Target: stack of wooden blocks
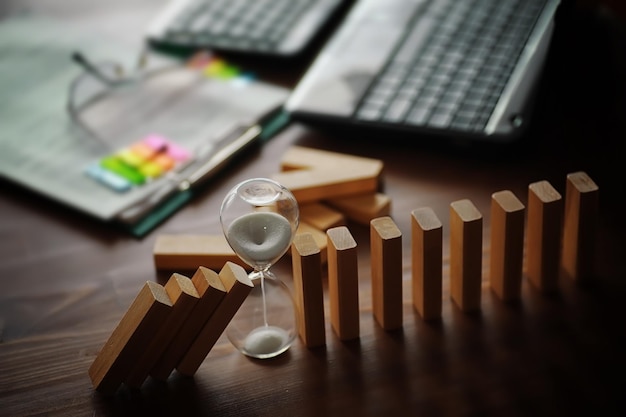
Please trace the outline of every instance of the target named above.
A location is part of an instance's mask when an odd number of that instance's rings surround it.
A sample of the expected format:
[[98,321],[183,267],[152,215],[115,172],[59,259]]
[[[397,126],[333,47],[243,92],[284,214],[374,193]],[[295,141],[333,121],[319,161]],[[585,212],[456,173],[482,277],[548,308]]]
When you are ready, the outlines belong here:
[[[380,160],[302,147],[294,146],[285,153],[281,160],[280,167],[281,171],[272,177],[291,191],[295,196],[300,208],[300,223],[297,234],[310,233],[321,249],[322,262],[326,262],[326,229],[347,224],[348,220],[360,224],[368,225],[371,219],[389,214],[391,210],[391,199],[379,190],[384,165]],[[211,268],[220,268],[227,260],[247,267],[237,256],[228,244],[222,234],[216,235],[162,235],[157,237],[154,249],[155,268],[165,270],[191,270],[201,265]]]
[[219,273],[200,266],[191,279],[175,272],[164,286],[150,281],[145,284],[99,353],[89,369],[89,374],[94,388],[105,394],[113,394],[123,382],[133,388],[141,387],[148,375],[158,380],[166,380],[174,369],[184,375],[190,376],[194,374],[205,358],[251,290],[252,285],[247,273],[241,266],[227,262]]

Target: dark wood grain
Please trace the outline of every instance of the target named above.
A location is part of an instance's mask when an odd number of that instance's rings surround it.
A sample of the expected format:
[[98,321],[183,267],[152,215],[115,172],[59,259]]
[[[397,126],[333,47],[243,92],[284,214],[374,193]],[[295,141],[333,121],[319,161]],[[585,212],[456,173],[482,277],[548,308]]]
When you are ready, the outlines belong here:
[[[295,123],[259,149],[248,152],[214,180],[192,202],[144,239],[138,240],[6,182],[0,180],[0,416],[149,416],[258,415],[267,416],[380,415],[460,416],[471,415],[625,415],[623,392],[626,369],[625,311],[626,289],[626,184],[623,172],[626,137],[626,24],[615,16],[584,9],[574,11],[561,22],[551,51],[528,140],[514,152],[432,147],[390,141],[378,142],[352,135],[322,132]],[[168,276],[155,271],[151,253],[158,234],[220,233],[218,214],[222,198],[236,182],[255,176],[269,176],[278,170],[280,156],[293,144],[377,158],[385,163],[383,191],[392,198],[392,216],[403,234],[403,326],[399,331],[384,332],[373,318],[370,282],[369,227],[348,225],[358,245],[360,320],[360,338],[347,342],[339,341],[326,322],[327,346],[309,350],[299,340],[287,353],[268,361],[249,360],[222,336],[192,379],[174,374],[163,384],[149,379],[140,390],[120,389],[111,399],[95,393],[86,371],[146,279],[164,283]],[[544,296],[524,279],[519,303],[502,303],[488,288],[490,194],[503,189],[512,190],[525,204],[528,183],[546,179],[563,193],[567,174],[582,169],[601,187],[594,277],[585,287],[561,278],[557,294]],[[470,198],[484,216],[483,269],[481,311],[464,315],[449,298],[449,203],[464,198]],[[410,212],[422,206],[431,206],[443,222],[443,297],[441,321],[424,322],[412,307],[410,280]],[[92,21],[114,18],[130,8],[124,25],[135,35],[159,3],[115,1],[102,6],[59,0],[46,2],[6,2],[2,10],[29,9],[72,20],[87,14]],[[286,257],[273,270],[291,285],[291,265]],[[283,82],[291,84],[300,74],[294,69]],[[259,62],[260,72],[270,74],[272,65]],[[328,310],[327,282],[324,276],[324,291]],[[98,16],[98,7],[108,11]]]

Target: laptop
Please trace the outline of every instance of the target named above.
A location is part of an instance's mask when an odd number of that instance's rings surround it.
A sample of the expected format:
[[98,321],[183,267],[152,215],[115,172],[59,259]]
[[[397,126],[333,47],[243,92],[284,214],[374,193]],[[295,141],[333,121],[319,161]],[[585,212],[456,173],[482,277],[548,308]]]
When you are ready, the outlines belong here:
[[353,7],[339,29],[321,51],[289,97],[285,107],[293,119],[315,124],[353,128],[360,127],[370,131],[407,133],[412,138],[465,138],[471,141],[492,142],[510,142],[520,137],[527,126],[532,97],[547,53],[554,27],[554,17],[560,0],[360,0]]
[[147,37],[152,46],[166,48],[191,49],[206,48],[222,52],[231,52],[278,57],[294,57],[302,54],[323,31],[351,2],[346,0],[172,0],[152,22],[147,31]]

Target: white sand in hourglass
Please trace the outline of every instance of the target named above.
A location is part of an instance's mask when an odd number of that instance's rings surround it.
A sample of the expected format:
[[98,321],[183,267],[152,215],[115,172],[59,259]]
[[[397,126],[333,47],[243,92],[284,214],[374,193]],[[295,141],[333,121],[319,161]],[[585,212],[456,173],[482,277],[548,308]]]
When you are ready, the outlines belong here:
[[274,356],[283,352],[289,347],[287,344],[289,337],[288,333],[284,329],[274,326],[266,325],[253,330],[246,338],[243,347],[245,354],[259,358]]
[[228,240],[234,247],[234,251],[241,256],[246,258],[254,264],[262,264],[271,263],[284,253],[290,244],[292,235],[291,227],[288,220],[278,214],[270,212],[253,212],[242,216],[233,221],[228,229],[227,234]]
[[[234,220],[227,230],[227,237],[234,250],[247,261],[263,268],[252,274],[263,280],[271,274],[267,269],[274,261],[285,253],[291,243],[292,231],[289,221],[279,214],[268,212],[254,212],[242,216]],[[280,327],[269,325],[267,319],[267,306],[263,300],[263,321],[264,325],[253,330],[246,336],[243,346],[244,353],[257,358],[272,357],[288,349],[290,340],[290,334]],[[261,288],[264,293],[263,281],[261,281]]]

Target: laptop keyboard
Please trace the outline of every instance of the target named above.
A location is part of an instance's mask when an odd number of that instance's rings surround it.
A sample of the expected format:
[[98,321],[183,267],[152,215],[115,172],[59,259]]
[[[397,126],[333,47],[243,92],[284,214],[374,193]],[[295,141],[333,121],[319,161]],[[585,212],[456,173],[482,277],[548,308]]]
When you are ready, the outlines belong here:
[[464,131],[479,131],[485,128],[534,26],[547,0],[519,0],[515,1],[485,0],[429,2],[418,11],[408,32],[387,63],[383,71],[370,87],[356,110],[355,117],[362,121],[398,123],[439,129],[443,128]]
[[169,17],[163,31],[156,40],[162,44],[173,46],[196,47],[210,47],[216,49],[275,54],[281,54],[285,48],[289,37],[294,35],[299,38],[296,42],[306,43],[309,37],[313,37],[316,33],[315,27],[322,24],[326,14],[330,14],[338,5],[339,1],[317,0],[192,0]]

